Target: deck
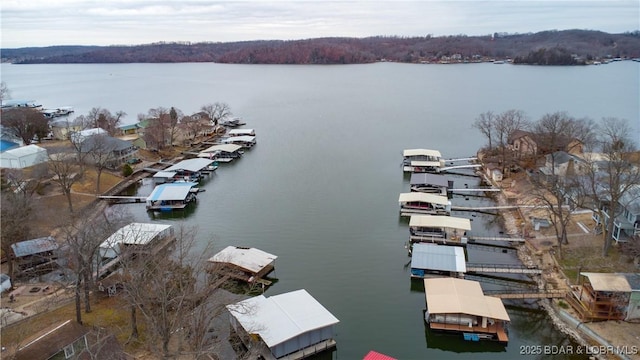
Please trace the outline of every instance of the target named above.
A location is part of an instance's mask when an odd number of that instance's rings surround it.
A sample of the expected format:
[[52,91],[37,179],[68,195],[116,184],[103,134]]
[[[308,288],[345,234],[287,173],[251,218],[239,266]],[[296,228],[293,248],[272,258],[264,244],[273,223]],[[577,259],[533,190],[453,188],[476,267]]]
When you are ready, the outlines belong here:
[[538,268],[533,268],[521,265],[501,264],[487,264],[471,263],[467,263],[466,268],[468,273],[480,272],[485,273],[503,273],[526,274],[541,274],[542,270]]
[[488,324],[486,328],[482,328],[481,326],[472,326],[456,324],[450,324],[430,322],[429,326],[432,330],[451,331],[465,333],[490,334],[496,336],[496,340],[504,343],[508,342],[508,337],[504,328],[502,324],[496,323],[492,325]]

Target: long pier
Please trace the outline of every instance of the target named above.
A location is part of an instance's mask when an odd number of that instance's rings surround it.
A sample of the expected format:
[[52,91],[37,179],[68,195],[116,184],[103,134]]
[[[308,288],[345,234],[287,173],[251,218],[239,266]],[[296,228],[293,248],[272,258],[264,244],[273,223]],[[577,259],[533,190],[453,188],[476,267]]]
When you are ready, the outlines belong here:
[[455,169],[472,168],[478,168],[482,166],[481,164],[468,164],[466,165],[459,165],[444,167],[438,169],[439,172],[444,172]]
[[469,243],[470,242],[479,240],[486,241],[501,241],[520,242],[525,242],[525,239],[523,238],[500,237],[482,237],[468,236],[467,238]]
[[468,273],[475,273],[479,272],[486,273],[501,273],[524,274],[541,274],[543,270],[536,268],[532,268],[525,266],[521,265],[501,264],[490,264],[470,263],[466,263],[466,269]]
[[498,192],[502,190],[498,188],[458,188],[456,189],[448,189],[449,192]]
[[109,201],[111,203],[139,203],[146,202],[147,197],[137,196],[127,196],[107,195],[99,195],[98,198],[101,199]]
[[504,299],[543,299],[548,298],[565,298],[567,295],[567,291],[563,290],[541,290],[537,291],[525,290],[514,290],[510,291],[506,290],[485,290],[483,294]]

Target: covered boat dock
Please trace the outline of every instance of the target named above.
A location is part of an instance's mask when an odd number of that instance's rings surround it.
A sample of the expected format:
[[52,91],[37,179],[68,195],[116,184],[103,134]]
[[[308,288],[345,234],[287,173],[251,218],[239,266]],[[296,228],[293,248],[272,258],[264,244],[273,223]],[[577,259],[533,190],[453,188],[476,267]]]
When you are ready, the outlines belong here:
[[412,215],[409,222],[410,236],[411,243],[420,242],[426,242],[441,243],[447,245],[458,245],[467,243],[466,232],[472,229],[470,219],[447,216],[433,215]]
[[428,193],[414,192],[408,193],[401,193],[399,197],[400,211],[400,216],[409,216],[418,214],[431,215],[450,215],[451,209],[451,203],[446,196]]
[[275,269],[275,262],[277,256],[263,251],[259,249],[233,246],[228,246],[221,251],[215,254],[208,262],[212,263],[211,271],[222,272],[222,275],[227,275],[234,278],[251,283],[254,282],[259,282],[265,285],[269,285],[272,283],[261,279]]
[[192,190],[197,184],[193,182],[176,182],[172,183],[169,183],[157,185],[152,192],[146,199],[146,206],[148,210],[154,210],[167,211],[184,209],[189,203],[196,201],[196,195]]
[[462,278],[466,270],[465,253],[463,248],[458,246],[443,246],[427,243],[417,243],[412,246],[411,273],[412,278],[438,277],[447,276]]
[[484,295],[480,284],[475,281],[446,277],[442,278],[433,278],[424,280],[426,302],[425,320],[429,325],[429,329],[463,333],[465,339],[474,340],[485,339],[496,340],[505,344],[509,341],[506,332],[506,326],[510,319],[503,304],[501,299]]
[[416,192],[432,193],[437,194],[444,196],[447,196],[449,191],[453,186],[453,181],[448,180],[448,178],[442,175],[426,173],[412,173],[410,180],[410,185],[411,191]]
[[231,316],[230,320],[232,327],[245,345],[252,351],[258,352],[249,357],[244,358],[257,358],[261,356],[266,359],[302,359],[335,347],[335,325],[340,321],[306,291],[303,289],[268,297],[261,295],[227,306]]

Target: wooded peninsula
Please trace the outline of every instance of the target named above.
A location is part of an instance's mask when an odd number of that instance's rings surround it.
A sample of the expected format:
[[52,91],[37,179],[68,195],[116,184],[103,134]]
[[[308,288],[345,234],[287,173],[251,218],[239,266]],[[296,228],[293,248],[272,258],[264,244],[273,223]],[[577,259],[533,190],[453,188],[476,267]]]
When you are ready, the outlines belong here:
[[2,62],[21,64],[87,63],[153,63],[208,62],[242,64],[357,64],[387,61],[410,63],[459,63],[493,61],[508,61],[518,64],[551,65],[581,65],[617,59],[640,59],[640,30],[618,34],[589,30],[553,30],[535,33],[519,34],[497,33],[481,36],[454,35],[437,37],[429,35],[422,37],[379,36],[363,38],[351,38],[341,37],[298,40],[263,40],[221,43],[217,42],[193,43],[189,42],[164,42],[140,45],[28,47],[12,49],[1,49]]

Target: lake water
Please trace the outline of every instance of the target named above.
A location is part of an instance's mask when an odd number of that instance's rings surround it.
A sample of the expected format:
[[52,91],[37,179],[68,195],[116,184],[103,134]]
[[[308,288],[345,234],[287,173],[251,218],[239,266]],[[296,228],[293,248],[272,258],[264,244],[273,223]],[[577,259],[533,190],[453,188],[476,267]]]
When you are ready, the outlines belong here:
[[[217,251],[228,245],[252,246],[277,255],[275,276],[280,280],[266,292],[267,296],[304,288],[338,318],[336,359],[359,359],[372,349],[402,359],[438,358],[507,359],[518,357],[521,345],[554,345],[571,344],[567,337],[553,329],[545,314],[520,303],[509,304],[508,312],[512,320],[508,347],[466,342],[455,336],[437,336],[426,331],[423,316],[425,301],[422,284],[410,281],[405,243],[408,239],[407,222],[398,218],[398,193],[408,191],[408,179],[400,169],[403,148],[428,148],[440,150],[445,158],[472,156],[486,141],[470,124],[482,111],[524,110],[534,121],[548,112],[565,111],[576,117],[616,117],[629,119],[634,129],[633,138],[640,140],[640,63],[619,62],[601,66],[577,67],[541,67],[483,64],[445,65],[417,65],[386,63],[338,66],[310,66],[182,64],[2,65],[2,79],[8,86],[14,99],[35,99],[46,107],[73,106],[77,115],[86,113],[95,106],[128,113],[125,123],[135,122],[137,115],[155,107],[175,107],[190,115],[206,103],[225,102],[257,132],[258,145],[237,162],[221,166],[215,175],[204,181],[196,208],[172,218],[147,213],[142,204],[125,205],[137,221],[184,222],[198,226],[201,242],[213,241]],[[500,231],[490,215],[455,214],[473,219],[472,232],[479,235],[495,235]],[[500,263],[516,263],[514,255],[471,251],[472,260]],[[469,177],[455,177],[456,186],[474,186],[478,181]],[[455,196],[454,205],[481,201]],[[148,184],[137,191],[146,195],[152,190]]]

